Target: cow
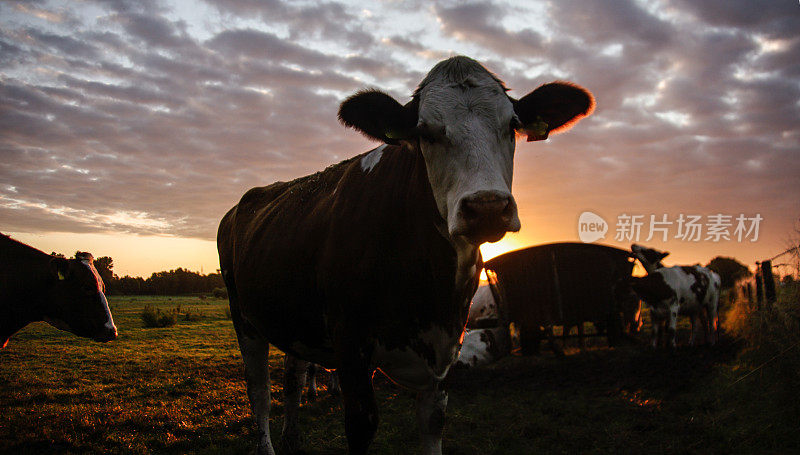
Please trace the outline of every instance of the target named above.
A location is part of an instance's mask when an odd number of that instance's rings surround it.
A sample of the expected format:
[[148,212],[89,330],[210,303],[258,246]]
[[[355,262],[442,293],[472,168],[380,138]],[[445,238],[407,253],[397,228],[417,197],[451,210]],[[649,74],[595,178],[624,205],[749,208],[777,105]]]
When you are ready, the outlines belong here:
[[105,295],[104,283],[93,264],[93,258],[90,253],[80,252],[72,259],[52,256],[0,233],[0,348],[5,348],[12,335],[30,323],[44,321],[59,329],[100,342],[106,342],[116,339],[117,331]]
[[490,285],[479,286],[473,297],[470,305],[466,327],[461,348],[454,367],[463,368],[472,368],[493,363],[511,353],[511,339],[508,316],[500,313],[494,294]]
[[486,327],[496,325],[498,317],[498,307],[489,285],[479,286],[472,299],[469,309],[468,318],[466,327],[470,329]]
[[466,329],[462,345],[458,357],[454,366],[460,368],[472,368],[491,364],[511,353],[511,338],[509,325],[507,322],[493,327]]
[[[339,121],[384,144],[312,175],[249,190],[223,218],[218,231],[218,248],[222,275],[228,290],[231,314],[245,365],[248,395],[258,427],[258,452],[274,454],[268,424],[270,393],[267,351],[269,343],[297,358],[337,370],[344,400],[346,437],[350,454],[366,454],[379,422],[371,376],[379,369],[395,383],[418,392],[416,404],[423,453],[440,454],[447,395],[439,385],[458,356],[471,298],[477,288],[482,262],[478,245],[499,240],[508,232],[521,229],[511,188],[516,134],[539,141],[565,130],[594,110],[593,95],[575,84],[560,82],[545,84],[518,100],[509,97],[504,83],[473,59],[458,55],[434,65],[405,106],[376,88],[357,92],[340,104]],[[287,399],[281,446],[287,451],[298,450],[300,437],[297,422],[296,379],[286,386]]]
[[718,307],[721,283],[720,276],[708,268],[697,265],[665,267],[661,262],[669,253],[660,251],[634,244],[631,248],[633,254],[642,264],[648,274],[643,277],[631,277],[631,287],[651,309],[653,332],[651,344],[654,348],[658,346],[661,329],[667,334],[669,345],[674,348],[676,344],[677,319],[679,315],[690,316],[691,328],[690,346],[697,344],[698,328],[702,327],[706,341],[712,345],[716,343],[718,336]]

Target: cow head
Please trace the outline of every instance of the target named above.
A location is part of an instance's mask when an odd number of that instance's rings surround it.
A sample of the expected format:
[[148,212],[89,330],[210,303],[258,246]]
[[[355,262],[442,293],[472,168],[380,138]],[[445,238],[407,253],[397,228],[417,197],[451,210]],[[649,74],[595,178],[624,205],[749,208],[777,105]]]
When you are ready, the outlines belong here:
[[657,272],[641,277],[630,277],[629,282],[631,287],[636,294],[653,309],[658,309],[666,307],[675,297],[675,292],[667,283],[663,275]]
[[110,341],[116,338],[117,332],[105,295],[104,283],[93,264],[93,256],[89,253],[77,253],[75,258],[69,259],[55,257],[51,261],[51,278],[54,284],[51,288],[44,320],[57,328],[71,332],[76,335],[104,342]]
[[438,63],[422,81],[408,104],[402,105],[385,93],[375,90],[361,91],[342,102],[338,117],[347,126],[355,128],[369,137],[388,143],[404,143],[420,151],[424,159],[428,178],[439,213],[446,222],[450,235],[463,237],[473,244],[498,241],[509,231],[518,231],[520,227],[516,204],[511,192],[516,134],[527,135],[529,141],[546,139],[550,133],[566,130],[578,120],[590,114],[595,102],[589,92],[572,84],[560,82],[544,85],[518,100],[510,98],[503,83],[476,61],[460,55]]
[[661,261],[671,253],[667,252],[664,252],[642,246],[637,244],[634,244],[630,247],[634,257],[638,259],[647,272],[650,273],[654,270],[664,267]]

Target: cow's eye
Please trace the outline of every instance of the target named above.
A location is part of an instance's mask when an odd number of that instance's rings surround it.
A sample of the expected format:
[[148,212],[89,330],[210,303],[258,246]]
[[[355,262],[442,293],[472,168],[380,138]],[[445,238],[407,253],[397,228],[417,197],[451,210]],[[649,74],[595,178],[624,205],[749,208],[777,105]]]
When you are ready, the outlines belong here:
[[416,129],[418,137],[422,140],[430,143],[440,141],[446,137],[446,128],[442,125],[434,125],[426,122],[422,122],[418,124]]

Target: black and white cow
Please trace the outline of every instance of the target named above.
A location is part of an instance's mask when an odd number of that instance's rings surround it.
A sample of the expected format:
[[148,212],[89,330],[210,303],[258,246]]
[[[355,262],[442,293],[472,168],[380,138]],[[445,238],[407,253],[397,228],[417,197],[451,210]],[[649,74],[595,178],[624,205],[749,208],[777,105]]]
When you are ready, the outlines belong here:
[[462,345],[455,366],[462,368],[472,368],[491,364],[511,353],[511,340],[509,324],[507,317],[501,317],[499,309],[490,286],[485,285],[479,287],[473,297],[470,307]]
[[[515,135],[523,134],[533,141],[565,129],[592,111],[595,102],[587,91],[573,84],[559,82],[544,85],[518,100],[508,97],[504,83],[474,60],[459,56],[440,62],[429,72],[405,106],[378,90],[361,91],[342,102],[338,116],[343,123],[385,144],[309,176],[252,189],[222,219],[217,238],[222,274],[228,289],[231,311],[245,365],[249,400],[260,431],[258,451],[273,454],[268,424],[270,393],[267,354],[268,342],[297,358],[338,370],[344,402],[346,432],[350,454],[365,454],[377,428],[378,416],[371,376],[378,368],[399,385],[418,391],[417,410],[423,453],[440,454],[447,396],[439,385],[458,356],[471,297],[475,292],[481,267],[479,244],[500,240],[507,232],[521,229],[516,204],[511,194]],[[287,399],[282,445],[290,451],[298,448],[299,434],[296,421],[298,399]],[[285,385],[289,395],[298,382]]]
[[498,307],[489,285],[479,286],[472,299],[468,314],[468,318],[466,328],[471,329],[479,328],[496,325],[499,316]]
[[706,342],[715,344],[718,333],[718,307],[721,283],[720,277],[710,269],[696,265],[692,266],[678,266],[666,267],[660,262],[670,254],[635,244],[631,248],[634,257],[638,259],[648,273],[645,277],[635,277],[631,279],[631,285],[634,290],[651,309],[651,315],[653,330],[652,346],[657,348],[661,329],[667,331],[669,345],[676,347],[676,332],[678,315],[690,316],[692,328],[690,345],[696,345],[700,324],[704,333]]
[[114,340],[118,334],[104,294],[104,284],[93,264],[93,256],[88,253],[79,253],[72,259],[54,257],[0,233],[0,348],[4,348],[13,334],[33,321],[45,321],[59,329],[68,331],[80,336],[103,342]]

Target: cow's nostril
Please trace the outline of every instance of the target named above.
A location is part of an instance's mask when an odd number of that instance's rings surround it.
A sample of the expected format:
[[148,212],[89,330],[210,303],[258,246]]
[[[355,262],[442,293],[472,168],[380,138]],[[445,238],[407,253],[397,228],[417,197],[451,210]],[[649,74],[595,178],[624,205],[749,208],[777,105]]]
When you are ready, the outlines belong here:
[[476,219],[479,215],[480,207],[476,204],[466,201],[462,207],[461,214],[465,220],[470,221]]
[[466,219],[474,218],[482,214],[488,215],[501,214],[505,215],[505,212],[509,209],[510,203],[510,199],[493,197],[494,198],[481,198],[479,199],[466,201],[463,208],[464,215]]

